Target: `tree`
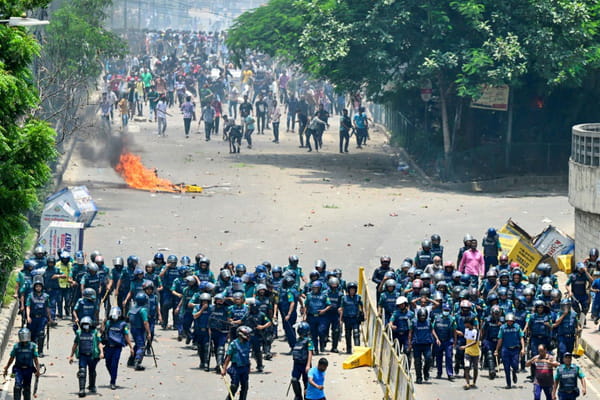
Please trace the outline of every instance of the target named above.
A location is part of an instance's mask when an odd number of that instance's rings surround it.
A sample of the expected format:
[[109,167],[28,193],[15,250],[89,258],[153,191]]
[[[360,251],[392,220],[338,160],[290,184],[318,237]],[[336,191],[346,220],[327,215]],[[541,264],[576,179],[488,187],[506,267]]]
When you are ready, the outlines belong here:
[[[12,27],[1,23],[0,29],[0,105],[0,282],[3,287],[15,263],[22,257],[24,237],[30,228],[24,215],[38,203],[38,190],[43,187],[51,176],[51,170],[48,164],[55,156],[54,143],[55,132],[46,124],[32,117],[32,112],[39,105],[39,100],[29,67],[39,52],[39,45],[25,28]],[[46,6],[49,1],[43,0],[7,0],[0,3],[0,15],[3,20],[13,16],[19,16],[29,8]]]
[[[452,148],[451,121],[452,108],[458,117],[463,104],[480,94],[482,84],[507,84],[514,88],[539,80],[549,92],[555,88],[579,84],[597,67],[600,56],[598,49],[599,6],[596,0],[508,0],[500,2],[492,0],[446,0],[442,1],[386,0],[296,0],[292,2],[294,23],[287,19],[281,0],[271,0],[267,5],[241,16],[233,26],[230,37],[244,40],[229,40],[229,44],[239,56],[248,50],[257,50],[284,57],[287,61],[298,64],[316,78],[327,79],[347,90],[364,89],[371,99],[397,98],[417,89],[426,78],[433,82],[439,105],[445,156],[449,156]],[[268,36],[270,23],[285,34]]]

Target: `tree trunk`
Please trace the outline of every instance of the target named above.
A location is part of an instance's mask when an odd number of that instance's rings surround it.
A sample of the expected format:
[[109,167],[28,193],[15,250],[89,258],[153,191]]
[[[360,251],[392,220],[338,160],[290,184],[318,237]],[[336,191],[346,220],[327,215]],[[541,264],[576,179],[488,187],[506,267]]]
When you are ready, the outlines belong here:
[[442,124],[443,133],[444,151],[444,156],[447,162],[451,151],[451,141],[450,130],[448,120],[447,100],[446,95],[447,97],[446,89],[444,85],[443,79],[440,74],[439,81],[440,103],[441,110]]

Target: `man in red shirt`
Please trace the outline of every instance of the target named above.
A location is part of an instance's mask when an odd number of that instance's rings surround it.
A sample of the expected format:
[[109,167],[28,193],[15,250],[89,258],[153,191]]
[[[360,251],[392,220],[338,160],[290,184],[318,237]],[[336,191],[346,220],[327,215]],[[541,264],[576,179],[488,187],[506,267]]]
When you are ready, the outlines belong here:
[[546,400],[552,400],[552,390],[554,381],[553,374],[553,369],[559,366],[559,363],[555,361],[552,355],[548,353],[544,345],[540,344],[538,347],[538,354],[526,362],[527,367],[533,366],[535,379],[534,380],[534,400],[541,400],[541,394],[544,393]]

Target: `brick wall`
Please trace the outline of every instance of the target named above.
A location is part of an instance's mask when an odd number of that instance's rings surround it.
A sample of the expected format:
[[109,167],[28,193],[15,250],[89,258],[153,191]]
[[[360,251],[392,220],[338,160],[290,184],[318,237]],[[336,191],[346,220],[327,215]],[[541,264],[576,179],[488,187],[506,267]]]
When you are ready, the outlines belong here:
[[575,238],[576,242],[575,253],[575,260],[580,261],[587,257],[590,248],[595,247],[600,249],[600,215],[586,212],[575,208]]

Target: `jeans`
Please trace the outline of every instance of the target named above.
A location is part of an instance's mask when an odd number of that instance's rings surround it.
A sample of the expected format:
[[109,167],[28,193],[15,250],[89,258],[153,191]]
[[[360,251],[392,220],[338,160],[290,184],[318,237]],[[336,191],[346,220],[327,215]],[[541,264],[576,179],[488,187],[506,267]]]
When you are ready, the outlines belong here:
[[291,130],[294,131],[295,127],[295,115],[293,114],[288,113],[287,115],[286,124],[286,129],[289,130],[291,125]]
[[272,123],[273,127],[273,131],[274,139],[277,143],[279,140],[279,128],[280,122],[274,122]]
[[192,118],[185,118],[183,119],[184,123],[184,130],[186,138],[188,136],[189,136],[190,129],[192,120]]
[[129,118],[129,115],[127,114],[123,114],[121,115],[122,121],[122,125],[123,127],[127,126]]
[[166,118],[159,117],[157,118],[158,122],[158,135],[161,136],[165,135],[165,133],[167,126],[167,122]]
[[339,132],[339,149],[340,153],[344,152],[348,152],[349,138],[350,138],[349,134],[350,133],[346,130]]
[[205,137],[208,142],[210,140],[210,136],[213,128],[213,122],[211,121],[204,121],[205,133]]
[[71,312],[70,305],[72,289],[69,287],[65,288],[59,288],[59,294],[57,300],[57,308],[58,314],[62,319],[63,313],[63,309],[65,317],[69,317]]
[[230,101],[229,104],[229,115],[231,118],[232,116],[234,120],[237,119],[237,114],[238,102],[236,101]]
[[543,392],[546,400],[552,400],[552,386],[541,386],[535,383],[534,382],[533,390],[534,396],[534,400],[541,400],[542,391]]
[[262,112],[264,113],[257,113],[257,131],[259,134],[263,134],[266,124],[266,113]]
[[122,350],[122,347],[118,346],[113,347],[109,346],[104,347],[105,364],[110,376],[110,385],[116,384],[117,377],[120,358]]
[[244,135],[246,140],[247,140],[248,146],[251,147],[252,145],[252,134],[254,130],[255,129],[247,129]]

